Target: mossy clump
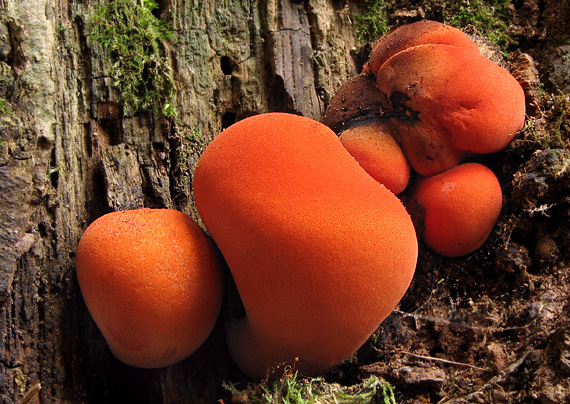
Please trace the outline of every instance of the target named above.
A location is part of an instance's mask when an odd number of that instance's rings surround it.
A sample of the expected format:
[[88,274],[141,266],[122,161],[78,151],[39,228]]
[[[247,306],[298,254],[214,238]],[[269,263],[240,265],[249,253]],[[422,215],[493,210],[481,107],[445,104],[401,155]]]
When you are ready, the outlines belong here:
[[508,35],[508,28],[511,16],[509,6],[510,0],[462,0],[460,1],[448,1],[442,3],[445,13],[445,22],[458,28],[462,28],[468,25],[472,25],[483,35],[487,37],[490,41],[504,50],[509,45],[514,44],[514,39]]
[[10,106],[6,100],[6,99],[0,97],[0,114],[7,114],[11,112],[11,110]]
[[168,118],[177,115],[172,103],[176,88],[172,70],[162,45],[163,41],[174,41],[174,31],[170,23],[156,17],[152,12],[158,8],[156,0],[108,0],[94,9],[90,16],[92,41],[102,46],[111,62],[110,74],[119,93],[119,101],[125,105],[125,114],[134,114],[140,111],[150,111]]
[[388,23],[390,14],[393,10],[390,3],[382,0],[365,0],[363,4],[365,11],[361,14],[355,16],[357,35],[359,40],[374,40],[387,33],[390,27]]
[[[6,89],[13,85],[13,79],[11,75],[11,67],[4,62],[0,61],[0,94],[3,95],[7,92]],[[0,99],[0,115],[7,114],[12,111],[10,104],[7,99],[2,96]]]
[[389,383],[379,377],[371,376],[358,385],[344,387],[336,383],[328,383],[322,378],[299,378],[296,372],[286,372],[280,379],[272,382],[265,381],[259,384],[250,385],[246,389],[241,390],[231,383],[224,383],[223,387],[232,394],[232,402],[241,402],[255,404],[365,404],[397,404],[393,389]]
[[563,93],[553,94],[545,93],[541,94],[542,100],[541,104],[543,107],[540,118],[530,117],[525,123],[525,127],[522,134],[524,139],[538,143],[539,148],[543,149],[570,148],[570,96]]
[[386,33],[390,28],[403,22],[412,22],[422,18],[437,20],[461,29],[469,25],[474,26],[479,33],[487,37],[492,42],[504,50],[516,41],[508,34],[508,28],[511,19],[510,0],[471,0],[447,1],[423,0],[418,2],[406,1],[396,3],[392,0],[365,0],[363,3],[364,13],[355,16],[358,39],[363,40],[375,40]]
[[558,139],[563,142],[566,142],[570,140],[570,95],[561,93],[556,96],[554,100],[554,104],[552,110],[552,119],[554,123],[554,137]]

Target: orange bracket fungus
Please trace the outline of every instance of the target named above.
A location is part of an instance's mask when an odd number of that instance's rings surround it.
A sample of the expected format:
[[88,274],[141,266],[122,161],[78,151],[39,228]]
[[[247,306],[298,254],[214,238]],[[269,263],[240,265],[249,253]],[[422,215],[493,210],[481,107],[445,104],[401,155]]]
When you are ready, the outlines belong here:
[[342,132],[339,138],[343,145],[367,173],[395,194],[399,194],[407,187],[410,176],[410,166],[399,145],[387,131],[381,123],[375,122],[367,124],[362,124],[346,130]]
[[153,368],[167,366],[183,359],[195,351],[209,335],[219,314],[223,290],[222,260],[214,244],[198,225],[182,212],[164,209],[139,209],[106,214],[94,221],[83,234],[78,247],[76,259],[78,281],[87,307],[114,355],[120,360],[130,365],[143,368]]
[[499,216],[502,205],[502,191],[498,180],[492,171],[484,165],[477,163],[464,163],[445,172],[428,178],[419,179],[413,189],[409,199],[417,201],[423,210],[423,239],[427,246],[442,255],[450,257],[457,257],[469,254],[479,248],[486,240],[493,228]]
[[397,197],[367,174],[348,153],[332,130],[320,123],[304,117],[283,113],[268,113],[244,119],[224,130],[205,150],[197,165],[193,185],[196,204],[203,221],[223,254],[233,276],[246,313],[246,318],[231,318],[226,322],[227,338],[232,356],[244,373],[255,378],[262,378],[271,366],[299,359],[296,366],[302,374],[315,374],[329,370],[355,352],[395,307],[407,289],[414,273],[417,257],[417,241],[411,218]]

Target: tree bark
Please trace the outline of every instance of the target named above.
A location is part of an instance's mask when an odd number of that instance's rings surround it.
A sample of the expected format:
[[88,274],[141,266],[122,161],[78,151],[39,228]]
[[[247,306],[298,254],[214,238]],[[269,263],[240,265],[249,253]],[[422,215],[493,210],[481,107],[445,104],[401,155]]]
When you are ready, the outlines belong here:
[[49,403],[177,402],[214,403],[222,396],[222,380],[240,380],[242,376],[230,361],[220,324],[201,350],[179,364],[164,369],[142,370],[129,367],[114,359],[86,309],[76,281],[74,263],[75,250],[83,231],[92,221],[106,212],[144,207],[179,209],[198,219],[191,193],[192,172],[203,149],[223,128],[246,116],[271,111],[288,111],[319,119],[330,96],[358,70],[352,52],[358,44],[352,22],[346,15],[343,2],[328,0],[295,1],[291,0],[159,0],[159,15],[173,14],[177,41],[163,46],[172,65],[177,86],[175,105],[179,116],[171,121],[146,112],[125,117],[110,76],[110,64],[101,47],[91,39],[90,11],[105,0],[0,0],[0,62],[2,74],[0,96],[8,100],[11,112],[0,115],[0,340],[0,403],[32,402]]

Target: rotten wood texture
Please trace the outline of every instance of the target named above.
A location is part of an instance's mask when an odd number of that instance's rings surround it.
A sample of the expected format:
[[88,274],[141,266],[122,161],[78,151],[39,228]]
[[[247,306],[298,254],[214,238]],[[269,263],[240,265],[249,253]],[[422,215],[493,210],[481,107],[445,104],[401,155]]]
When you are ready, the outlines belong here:
[[281,12],[270,21],[270,39],[272,54],[271,60],[274,74],[280,80],[279,84],[283,87],[289,101],[288,107],[305,116],[318,120],[324,110],[316,92],[314,84],[313,53],[309,19],[305,8],[288,0],[282,0],[281,5]]
[[293,1],[229,0],[158,0],[160,15],[173,14],[178,42],[164,45],[173,68],[177,87],[175,103],[179,116],[170,122],[145,113],[125,117],[109,75],[110,64],[99,46],[91,41],[89,13],[106,0],[0,0],[0,96],[7,99],[12,112],[0,115],[0,403],[32,402],[47,403],[111,403],[115,402],[214,403],[223,393],[220,381],[241,379],[225,348],[223,332],[219,324],[206,344],[186,361],[166,369],[142,370],[125,366],[114,359],[84,306],[75,276],[74,257],[77,244],[86,226],[105,212],[143,207],[180,209],[196,219],[191,190],[192,173],[203,147],[224,127],[249,115],[270,111],[288,111],[319,119],[330,96],[357,71],[351,55],[358,42],[344,3],[330,0]]

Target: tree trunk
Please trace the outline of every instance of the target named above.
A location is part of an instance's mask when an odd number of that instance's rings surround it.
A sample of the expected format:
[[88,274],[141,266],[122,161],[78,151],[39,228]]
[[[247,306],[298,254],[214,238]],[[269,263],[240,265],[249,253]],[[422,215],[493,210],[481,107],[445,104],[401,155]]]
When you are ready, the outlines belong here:
[[343,2],[328,0],[295,1],[291,0],[160,0],[157,12],[162,16],[173,13],[177,42],[163,45],[173,69],[177,90],[174,102],[178,115],[176,119],[166,119],[144,111],[126,117],[109,73],[111,64],[103,49],[91,38],[90,12],[106,0],[0,0],[0,61],[1,69],[0,96],[8,100],[11,111],[0,115],[0,403],[32,402],[49,403],[176,402],[213,403],[222,396],[221,380],[239,380],[240,375],[229,358],[220,325],[200,350],[180,364],[160,370],[140,370],[123,365],[113,358],[84,305],[75,277],[74,258],[78,242],[87,225],[106,212],[144,207],[180,209],[197,219],[191,192],[192,171],[204,146],[225,127],[248,115],[270,111],[288,111],[319,119],[329,98],[340,85],[358,71],[352,52],[357,43],[352,22],[345,13]]
[[[205,344],[188,359],[165,369],[144,370],[126,366],[113,357],[85,306],[75,277],[75,252],[82,233],[91,222],[107,212],[145,207],[179,209],[199,221],[192,195],[192,173],[204,148],[222,129],[247,116],[272,111],[288,111],[319,120],[333,93],[361,68],[354,16],[364,11],[357,4],[379,3],[338,0],[157,0],[156,17],[173,22],[175,41],[162,41],[159,48],[171,69],[177,89],[171,102],[178,115],[167,119],[158,112],[136,111],[125,103],[113,77],[116,58],[94,34],[94,10],[117,1],[132,1],[133,8],[145,4],[145,0],[0,0],[0,403],[214,403],[229,396],[221,382],[246,380],[230,359],[220,321]],[[426,397],[447,399],[475,388],[466,398],[482,393],[517,393],[518,401],[566,402],[570,365],[568,285],[568,218],[569,71],[567,38],[570,0],[528,0],[512,2],[509,34],[519,40],[520,52],[509,61],[520,68],[518,75],[530,96],[528,124],[508,150],[490,159],[501,176],[505,205],[488,249],[463,260],[445,260],[423,249],[414,281],[395,318],[363,349],[367,365],[375,360],[376,374],[388,377],[404,397]],[[477,377],[471,378],[442,362],[431,377],[422,366],[411,366],[406,354],[413,347],[426,348],[416,356],[453,350],[459,358],[446,364],[468,365]],[[423,17],[441,20],[445,7],[408,9],[410,1],[382,3],[391,7],[390,25]],[[367,374],[358,357],[352,373],[342,380],[350,383]],[[474,316],[481,318],[463,328],[451,328]],[[512,375],[528,357],[524,374]],[[538,61],[543,89],[530,55]],[[484,369],[494,362],[497,375]],[[413,373],[426,376],[415,385]],[[547,98],[543,88],[560,95]]]

